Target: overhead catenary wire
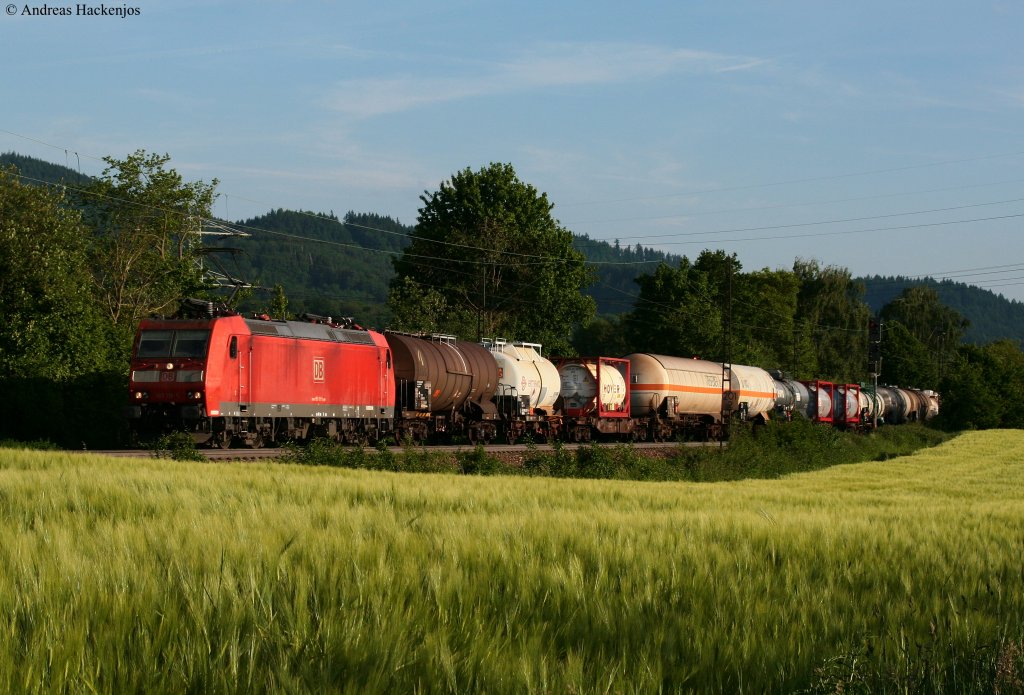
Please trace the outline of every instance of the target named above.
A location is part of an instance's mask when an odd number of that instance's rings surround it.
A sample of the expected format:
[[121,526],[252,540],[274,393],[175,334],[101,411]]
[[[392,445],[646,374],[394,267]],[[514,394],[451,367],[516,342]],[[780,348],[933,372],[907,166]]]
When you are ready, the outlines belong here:
[[[258,226],[230,223],[234,227],[304,242],[328,244],[342,248],[414,259],[414,265],[425,265],[432,261],[466,263],[478,265],[520,266],[534,264],[564,263],[565,259],[548,255],[496,250],[484,247],[427,239],[404,233],[340,220],[320,214],[296,210],[300,214],[331,220],[336,223],[379,233],[467,250],[501,254],[509,258],[528,259],[504,264],[491,260],[459,259],[383,249],[369,248],[363,245],[310,237],[266,229]],[[989,205],[1009,204],[1023,200],[1016,199],[927,210],[919,210],[865,217],[714,231],[639,237],[637,238],[661,238],[665,236],[706,236],[824,225],[910,215],[946,212]],[[743,241],[763,241],[792,238],[806,238],[923,228],[935,226],[983,222],[1021,217],[1023,213],[981,218],[955,220],[838,232],[819,232],[808,234],[763,236],[705,241],[690,241],[668,242],[680,244],[701,243],[733,243]],[[828,180],[926,167],[1020,155],[1024,153],[1016,152],[887,169],[794,180],[712,190],[725,191]],[[590,266],[643,266],[664,262],[664,257],[649,260],[629,261],[588,261]],[[188,214],[178,209],[170,209],[122,199],[123,202],[167,213]],[[0,131],[50,147],[62,149],[55,145],[5,130]],[[108,160],[85,155],[92,159],[105,162]],[[112,196],[101,196],[111,200],[119,200]],[[71,190],[86,191],[72,186]],[[249,200],[235,194],[236,198]],[[27,180],[38,180],[22,177]]]
[[[702,243],[723,244],[741,242],[773,241],[782,239],[809,238],[842,234],[859,234],[920,228],[930,226],[982,222],[1024,216],[1022,214],[931,223],[923,225],[909,225],[837,232],[820,232],[804,235],[780,235],[698,241],[662,242],[673,245]],[[820,180],[831,180],[944,165],[1024,155],[1024,152],[1012,152],[898,167],[777,182],[770,182],[734,188],[740,190],[752,187],[765,187],[801,183]],[[887,215],[841,220],[814,221],[794,224],[688,233],[687,236],[706,236],[754,231],[766,231],[775,229],[821,225],[905,215],[920,214],[988,205],[993,205],[1019,201],[1019,199],[1012,201],[1000,201],[945,209],[909,211]],[[446,245],[457,248],[503,254],[515,258],[533,258],[542,263],[559,262],[564,259],[536,254],[526,254],[519,252],[494,250],[482,247],[439,240],[430,240],[414,236],[410,238],[432,243]],[[638,261],[589,261],[593,265],[647,265],[660,263],[662,259]],[[57,149],[64,149],[59,146],[4,129],[0,129],[4,133]],[[407,236],[402,233],[360,225],[352,225],[384,234]],[[301,214],[325,218],[322,214],[297,211]],[[99,161],[107,161],[100,158],[90,157]],[[636,238],[662,238],[646,236]],[[425,255],[425,259],[437,258]],[[728,189],[711,189],[716,190],[732,190]]]
[[641,196],[617,199],[607,199],[595,201],[563,203],[562,207],[628,202],[636,202],[684,196],[723,192],[732,192],[780,186],[829,181],[888,173],[894,173],[913,170],[996,159],[1024,156],[1024,151],[1007,152],[975,157],[947,160],[895,167],[786,180],[773,182],[765,182],[729,187],[716,187],[649,196]]
[[[249,225],[230,223],[231,227],[311,243],[319,243],[366,252],[411,258],[421,261],[439,261],[485,265],[505,265],[492,260],[458,259],[420,254],[410,254],[405,251],[395,251],[369,248],[358,244],[315,238]],[[813,234],[760,237],[754,239],[770,239],[860,233],[929,227],[943,225],[984,221],[1024,216],[1024,213],[997,217],[927,223],[838,232],[822,232]],[[66,186],[67,189],[164,213],[187,214],[181,210],[163,207],[108,195],[98,193],[74,186]],[[337,218],[321,214],[302,211],[298,213],[338,224],[416,239],[403,233],[344,221]],[[646,265],[662,263],[663,259],[613,262],[587,261],[590,266],[613,266]],[[543,264],[565,262],[565,259],[537,254],[521,254],[513,252],[502,252],[510,256],[536,259]],[[433,243],[437,243],[470,250],[495,251],[482,247],[429,240]],[[38,183],[47,183],[39,179],[19,174],[20,178]],[[899,214],[921,214],[935,211],[911,211]],[[1000,201],[978,205],[1000,204],[1006,202],[1016,202],[1019,198],[1012,201]],[[957,209],[977,206],[957,206]],[[507,265],[525,265],[521,262]],[[739,241],[745,239],[734,239],[726,241]],[[204,223],[214,221],[203,219]]]
[[[507,252],[507,255],[538,259],[536,263],[522,262],[502,264],[495,261],[466,258],[457,259],[423,254],[410,254],[407,250],[397,251],[369,248],[358,244],[322,239],[268,229],[253,225],[230,223],[233,228],[266,234],[303,242],[323,244],[365,252],[414,259],[413,265],[426,265],[429,261],[472,265],[509,267],[535,264],[564,263],[565,259],[537,254],[522,254]],[[767,237],[758,238],[786,238],[885,231],[989,220],[1024,216],[1023,212],[1019,215],[920,224],[862,230]],[[164,213],[186,214],[181,210],[153,205],[93,192],[69,185],[67,189]],[[402,233],[343,221],[333,216],[296,210],[300,214],[328,221],[342,226],[347,225],[372,231],[377,231],[409,238],[416,238]],[[590,266],[620,266],[661,264],[663,259],[615,262],[587,261]],[[815,324],[813,330],[853,332],[861,330],[821,324]],[[465,249],[493,252],[490,248],[448,243],[431,241]],[[472,272],[452,269],[448,272],[472,276]],[[40,183],[47,182],[19,174],[20,178]],[[203,218],[204,224],[216,220]],[[638,295],[632,295],[635,301],[642,299]],[[669,308],[667,304],[651,302]],[[742,327],[753,328],[757,327],[738,324]]]
[[[698,210],[662,215],[615,218],[604,217],[600,219],[575,221],[576,225],[598,224],[647,221],[710,216],[743,212],[760,212],[796,208],[805,208],[839,204],[936,193],[942,193],[1022,183],[1024,179],[1012,179],[986,183],[879,194],[820,201],[806,201],[790,203],[709,210]],[[645,235],[619,236],[615,237],[618,241],[649,238]]]
[[683,232],[655,235],[647,235],[635,237],[619,237],[619,240],[626,239],[655,239],[672,238],[686,236],[700,236],[737,233],[756,231],[770,231],[774,230],[848,223],[907,216],[940,213],[982,207],[1024,202],[1024,197],[1012,199],[939,208],[909,211],[879,215],[784,224],[737,228],[698,232]]
[[[697,241],[662,242],[673,245],[703,243],[722,244],[831,236],[842,234],[862,234],[876,232],[924,228],[945,225],[973,223],[1007,219],[1024,216],[1020,214],[889,227],[795,235],[780,235]],[[819,180],[830,180],[950,164],[1024,155],[1023,151],[952,160],[861,172],[856,172],[778,182],[771,182],[735,188],[740,190],[752,187],[762,187],[800,183]],[[1009,201],[1001,201],[943,209],[905,212],[886,215],[845,220],[830,220],[784,225],[689,233],[688,236],[738,233],[746,231],[766,231],[774,229],[820,225],[915,214],[919,214],[1020,201],[1020,198]],[[359,228],[468,250],[502,254],[514,258],[535,259],[541,264],[565,262],[565,259],[539,254],[526,254],[519,252],[497,250],[466,244],[426,239],[388,230],[361,225],[352,225]],[[664,260],[658,259],[637,261],[587,261],[592,266],[620,266],[657,264]],[[365,249],[369,251],[394,255],[398,253],[325,240],[321,240],[293,235],[297,238],[316,243],[330,243],[342,247]],[[62,147],[0,128],[1,132],[57,149]],[[283,236],[287,234],[248,225],[235,224],[235,226]],[[324,214],[296,211],[301,214],[328,219]],[[444,257],[424,255],[417,256],[425,260],[439,260]],[[138,205],[143,205],[134,201],[124,201]],[[164,210],[174,212],[180,214],[180,210]],[[100,158],[90,157],[99,161],[107,161]],[[495,261],[482,261],[492,265]],[[343,223],[335,218],[333,222]],[[154,209],[162,209],[150,205]]]

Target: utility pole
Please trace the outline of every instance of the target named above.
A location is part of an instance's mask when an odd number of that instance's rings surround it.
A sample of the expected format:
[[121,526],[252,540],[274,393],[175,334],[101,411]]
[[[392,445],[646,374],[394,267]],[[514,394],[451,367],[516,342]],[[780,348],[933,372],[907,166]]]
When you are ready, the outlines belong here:
[[730,421],[734,405],[734,394],[732,386],[731,340],[732,318],[732,259],[727,257],[726,274],[726,280],[727,290],[725,312],[725,324],[723,334],[722,395],[721,411],[720,416],[723,435],[719,445],[724,447],[724,441],[728,434]]
[[483,317],[486,304],[487,270],[485,264],[481,264],[481,301],[478,310],[478,329],[477,342],[480,343],[483,339]]
[[869,369],[873,382],[873,397],[875,401],[873,409],[873,429],[877,429],[878,419],[878,380],[882,362],[881,351],[882,327],[883,323],[880,318],[869,318],[869,343],[868,347]]

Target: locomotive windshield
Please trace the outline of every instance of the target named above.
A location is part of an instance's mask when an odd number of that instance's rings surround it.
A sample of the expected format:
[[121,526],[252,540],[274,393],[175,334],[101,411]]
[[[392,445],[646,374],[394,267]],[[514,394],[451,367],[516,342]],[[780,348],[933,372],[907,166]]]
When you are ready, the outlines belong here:
[[178,357],[200,359],[206,356],[210,333],[210,330],[147,330],[142,332],[138,345],[137,358],[155,358]]

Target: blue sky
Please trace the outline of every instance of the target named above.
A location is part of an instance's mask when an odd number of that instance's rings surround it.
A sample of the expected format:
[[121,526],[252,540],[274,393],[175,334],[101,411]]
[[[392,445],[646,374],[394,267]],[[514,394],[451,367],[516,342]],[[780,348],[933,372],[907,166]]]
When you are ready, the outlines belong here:
[[1016,2],[481,2],[171,2],[136,0],[106,8],[139,8],[137,17],[76,16],[77,2],[45,6],[71,9],[71,16],[26,16],[44,3],[12,3],[0,18],[0,42],[6,59],[0,82],[0,148],[100,173],[102,155],[123,156],[139,148],[172,155],[172,163],[187,179],[220,180],[217,214],[237,221],[275,208],[375,212],[414,224],[420,196],[460,169],[506,161],[555,204],[554,215],[573,232],[695,256],[707,247],[737,252],[746,270],[791,267],[796,256],[868,273],[948,276],[1024,301],[1024,3]]

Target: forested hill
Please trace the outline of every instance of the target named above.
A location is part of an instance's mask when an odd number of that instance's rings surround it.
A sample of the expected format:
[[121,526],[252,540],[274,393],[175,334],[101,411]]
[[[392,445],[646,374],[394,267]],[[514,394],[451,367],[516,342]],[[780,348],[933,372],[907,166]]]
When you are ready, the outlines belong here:
[[981,345],[1005,338],[1024,344],[1024,303],[1009,300],[986,289],[949,280],[940,281],[930,278],[883,277],[875,275],[858,279],[866,286],[865,300],[875,314],[885,305],[897,297],[908,287],[923,285],[933,288],[943,304],[955,310],[969,320],[970,324],[964,336],[964,341]]
[[73,185],[86,182],[90,178],[68,167],[21,155],[11,152],[0,153],[0,167],[7,167],[14,165],[27,183],[40,184],[64,184]]
[[617,240],[611,244],[606,241],[592,239],[586,234],[575,234],[573,243],[574,247],[583,253],[589,262],[593,263],[598,275],[597,280],[586,290],[597,301],[597,314],[614,315],[631,311],[639,290],[634,278],[640,275],[653,273],[659,263],[663,262],[675,268],[683,260],[681,256],[643,247],[639,243],[634,246],[620,246]]
[[278,284],[284,288],[292,312],[307,311],[335,316],[352,316],[365,323],[380,326],[387,322],[385,308],[390,280],[394,273],[391,259],[407,245],[412,229],[388,217],[350,212],[341,220],[333,213],[318,213],[279,209],[234,225],[251,236],[222,239],[216,245],[240,250],[220,260],[225,270],[235,277],[261,287],[249,304],[266,305],[270,296],[269,289]]
[[[237,251],[212,254],[210,264],[241,280],[260,286],[244,306],[248,309],[268,307],[273,286],[279,283],[285,290],[292,312],[310,311],[338,316],[353,316],[369,325],[384,326],[388,321],[386,303],[389,283],[394,274],[392,259],[406,247],[413,227],[377,214],[348,212],[342,220],[332,212],[320,213],[279,209],[235,224],[251,236],[207,240],[207,244]],[[874,276],[860,279],[867,287],[866,300],[874,313],[911,285],[925,284],[935,289],[943,303],[971,321],[964,340],[982,345],[1004,337],[1024,345],[1024,303],[1008,300],[987,290],[957,282]],[[610,316],[629,313],[639,292],[635,277],[654,272],[660,261],[677,268],[681,257],[636,245],[632,247],[596,240],[586,235],[575,235],[574,244],[596,266],[597,280],[587,291],[597,300],[599,314]],[[91,180],[72,168],[13,153],[0,154],[0,167],[15,166],[26,183],[77,185]]]
[[[276,284],[282,285],[291,303],[290,310],[355,316],[376,326],[387,322],[383,307],[387,299],[388,285],[394,274],[391,258],[407,246],[414,228],[380,215],[350,212],[341,220],[333,213],[319,213],[279,209],[236,224],[251,236],[217,241],[215,245],[239,249],[239,253],[220,260],[229,274],[260,286],[260,290],[248,304],[254,306],[269,299],[269,290]],[[638,290],[634,279],[639,274],[652,272],[660,261],[678,266],[680,257],[639,246],[621,247],[584,236],[574,237],[574,245],[596,264],[598,278],[587,291],[597,300],[599,313],[612,315],[631,311]]]

